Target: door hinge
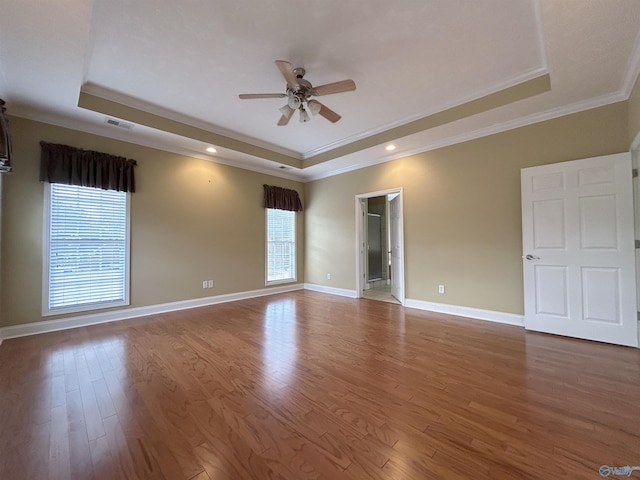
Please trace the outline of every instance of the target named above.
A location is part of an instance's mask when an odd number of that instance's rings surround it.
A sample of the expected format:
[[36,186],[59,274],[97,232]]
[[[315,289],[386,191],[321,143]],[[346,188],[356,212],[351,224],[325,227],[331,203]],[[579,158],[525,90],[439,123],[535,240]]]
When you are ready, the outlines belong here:
[[632,178],[634,178],[638,177],[638,170],[639,169],[635,168],[633,169],[632,170]]
[[640,240],[635,240],[635,247],[636,249],[640,249]]

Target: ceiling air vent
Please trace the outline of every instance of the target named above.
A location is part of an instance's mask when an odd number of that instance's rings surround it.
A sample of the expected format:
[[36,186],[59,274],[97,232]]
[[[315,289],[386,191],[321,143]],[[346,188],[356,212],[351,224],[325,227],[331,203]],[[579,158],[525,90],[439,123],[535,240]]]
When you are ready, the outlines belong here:
[[106,123],[110,125],[129,130],[133,128],[133,124],[110,118],[106,118]]

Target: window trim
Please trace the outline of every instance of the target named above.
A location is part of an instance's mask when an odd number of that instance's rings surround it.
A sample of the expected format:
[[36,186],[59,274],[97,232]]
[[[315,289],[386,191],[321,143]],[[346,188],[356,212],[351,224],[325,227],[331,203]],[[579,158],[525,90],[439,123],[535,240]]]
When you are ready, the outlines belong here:
[[125,275],[124,296],[123,300],[101,302],[68,307],[64,307],[49,309],[50,242],[51,210],[51,183],[44,181],[43,230],[43,250],[42,263],[43,265],[41,313],[43,317],[60,315],[72,313],[86,312],[130,305],[130,277],[131,237],[130,228],[131,218],[130,207],[131,193],[127,192],[123,192],[126,196],[126,223],[125,227],[126,235],[125,243],[126,247],[125,258]]
[[297,283],[298,253],[297,219],[296,211],[291,211],[294,219],[294,244],[295,250],[294,259],[293,278],[273,280],[268,280],[269,256],[269,242],[268,229],[269,225],[268,220],[268,210],[279,210],[272,208],[265,208],[265,230],[264,228],[265,236],[265,285],[268,286],[282,284],[293,283]]

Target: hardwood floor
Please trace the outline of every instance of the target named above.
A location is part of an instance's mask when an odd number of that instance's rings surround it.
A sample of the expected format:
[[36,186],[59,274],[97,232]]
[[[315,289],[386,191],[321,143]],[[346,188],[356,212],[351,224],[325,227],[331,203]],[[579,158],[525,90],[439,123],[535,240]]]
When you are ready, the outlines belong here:
[[640,350],[527,332],[520,328],[429,313],[365,299],[354,300],[307,291],[290,293],[6,341],[0,347],[0,479],[211,479],[461,479],[600,478],[599,466],[640,465]]

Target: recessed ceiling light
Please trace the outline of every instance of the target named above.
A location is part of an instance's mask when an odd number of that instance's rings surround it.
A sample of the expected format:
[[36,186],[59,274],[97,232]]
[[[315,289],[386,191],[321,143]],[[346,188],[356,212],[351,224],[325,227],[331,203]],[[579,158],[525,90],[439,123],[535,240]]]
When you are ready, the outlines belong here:
[[392,151],[396,149],[396,146],[392,144],[388,145],[384,148],[388,151]]
[[205,149],[207,150],[206,151],[210,153],[216,153],[216,149],[213,147],[209,147]]

